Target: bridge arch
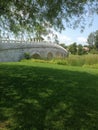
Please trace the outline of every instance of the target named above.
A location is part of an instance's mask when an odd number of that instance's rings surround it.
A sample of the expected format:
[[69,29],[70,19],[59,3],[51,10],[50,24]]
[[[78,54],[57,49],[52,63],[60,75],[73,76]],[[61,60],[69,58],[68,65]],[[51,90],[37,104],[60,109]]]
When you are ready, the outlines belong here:
[[52,59],[53,57],[53,53],[52,52],[48,52],[47,57],[47,59]]
[[40,54],[35,52],[35,53],[32,54],[31,58],[37,59],[41,59],[41,58]]
[[61,52],[58,52],[57,50],[56,54],[56,58],[60,58],[61,56]]

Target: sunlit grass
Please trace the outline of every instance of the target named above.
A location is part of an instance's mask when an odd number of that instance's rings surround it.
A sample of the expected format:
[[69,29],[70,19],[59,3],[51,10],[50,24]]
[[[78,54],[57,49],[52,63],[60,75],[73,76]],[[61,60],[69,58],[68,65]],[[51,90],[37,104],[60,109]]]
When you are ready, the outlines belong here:
[[93,68],[93,64],[95,69],[95,67],[98,68],[97,65],[98,67],[98,54],[89,54],[87,55],[80,55],[82,56],[76,55],[68,55],[70,56],[64,59],[59,59],[45,60],[35,59],[25,60],[25,59],[21,61],[24,62],[29,62],[29,65],[31,63],[32,65],[32,62],[46,63],[63,65],[74,66],[81,66],[85,67],[88,66]]
[[92,69],[80,67],[76,67],[60,65],[48,63],[44,62],[45,63],[36,62],[24,61],[26,62],[0,63],[0,130],[97,130],[98,128],[98,69]]
[[54,64],[55,63],[63,65],[77,66],[91,65],[93,65],[98,64],[98,54],[89,54],[87,55],[80,55],[82,56],[76,55],[69,55],[69,57],[62,60],[63,59],[54,60]]

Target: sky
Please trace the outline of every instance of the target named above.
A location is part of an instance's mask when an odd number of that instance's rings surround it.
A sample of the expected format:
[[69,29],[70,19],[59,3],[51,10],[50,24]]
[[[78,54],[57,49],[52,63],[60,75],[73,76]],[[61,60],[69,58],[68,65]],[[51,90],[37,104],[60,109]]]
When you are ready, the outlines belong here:
[[65,29],[67,30],[65,30],[60,33],[55,33],[58,35],[58,39],[60,43],[64,43],[65,45],[69,45],[75,42],[78,44],[87,45],[87,41],[88,35],[92,32],[96,32],[94,31],[98,30],[98,15],[95,14],[93,17],[93,19],[92,26],[89,26],[89,22],[90,18],[87,19],[87,24],[84,31],[82,33],[80,29],[81,28],[78,28],[74,30],[67,28]]

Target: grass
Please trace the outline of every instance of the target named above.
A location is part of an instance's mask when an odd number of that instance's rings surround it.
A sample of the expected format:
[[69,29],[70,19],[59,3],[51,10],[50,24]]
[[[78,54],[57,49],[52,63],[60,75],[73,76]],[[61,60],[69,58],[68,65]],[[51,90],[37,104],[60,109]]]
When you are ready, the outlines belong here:
[[98,54],[89,54],[87,55],[79,55],[81,56],[77,55],[69,55],[69,57],[62,60],[63,59],[54,59],[50,62],[62,65],[78,66],[83,66],[87,65],[91,66],[97,64],[98,66]]
[[98,130],[98,70],[96,69],[87,68],[79,67],[65,66],[54,64],[48,63],[30,62],[25,61],[25,62],[4,63],[0,63],[0,130]]
[[89,54],[87,55],[79,55],[81,56],[77,55],[69,55],[69,57],[64,59],[53,59],[49,61],[50,60],[44,60],[34,59],[30,59],[29,61],[24,59],[24,60],[21,61],[24,62],[29,62],[29,65],[31,61],[31,63],[34,62],[49,63],[62,65],[75,66],[89,67],[94,68],[98,68],[98,54]]

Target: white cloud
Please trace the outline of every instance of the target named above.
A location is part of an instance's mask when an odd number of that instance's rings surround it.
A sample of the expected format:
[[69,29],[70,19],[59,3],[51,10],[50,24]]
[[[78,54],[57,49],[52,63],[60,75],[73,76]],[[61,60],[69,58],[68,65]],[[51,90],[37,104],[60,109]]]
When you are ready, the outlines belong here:
[[48,36],[44,37],[45,41],[49,41],[48,37],[50,37],[50,41],[53,42],[54,41],[53,34],[56,35],[57,35],[57,37],[59,41],[59,43],[65,43],[67,45],[71,44],[73,42],[71,38],[63,34],[57,32],[53,30],[52,29],[53,33],[50,33]]
[[86,44],[87,42],[87,38],[83,37],[78,37],[77,39],[77,43],[82,44]]
[[71,44],[72,43],[72,39],[69,37],[63,34],[59,34],[58,32],[57,37],[58,35],[58,41],[59,39],[60,43]]
[[[69,45],[75,42],[78,44],[82,44],[83,45],[87,44],[87,38],[82,36],[77,37],[77,35],[74,35],[72,31],[72,34],[70,34],[71,36],[57,32],[54,30],[52,30],[52,33],[51,33],[47,36],[45,38],[46,41],[49,41],[54,42],[54,36],[57,35],[59,42],[60,43],[66,43],[64,44]],[[49,38],[51,39],[48,39]]]

